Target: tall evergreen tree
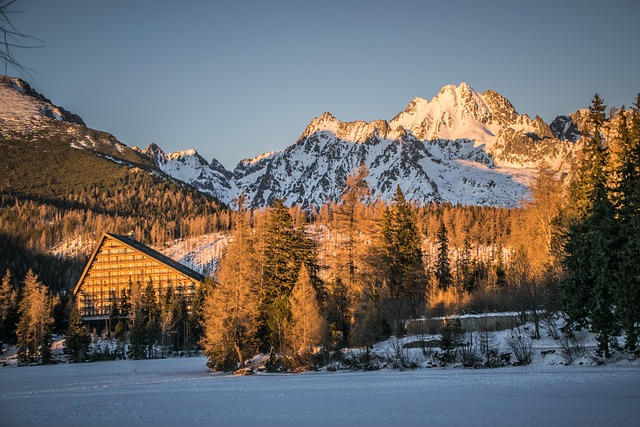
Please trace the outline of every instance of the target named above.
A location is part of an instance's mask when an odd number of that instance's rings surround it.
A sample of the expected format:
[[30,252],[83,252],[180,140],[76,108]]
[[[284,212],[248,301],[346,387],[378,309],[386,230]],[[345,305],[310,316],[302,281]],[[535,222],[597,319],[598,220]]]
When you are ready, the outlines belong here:
[[176,313],[174,309],[175,301],[175,295],[173,291],[173,287],[170,283],[165,293],[160,310],[159,322],[158,322],[160,338],[160,344],[162,353],[162,357],[164,357],[168,346],[171,341],[170,340],[175,332],[176,323]]
[[289,297],[297,278],[300,267],[303,263],[308,265],[312,281],[317,282],[315,255],[313,245],[306,237],[303,230],[296,229],[293,224],[293,218],[281,200],[275,200],[273,208],[269,211],[263,231],[261,257],[261,285],[258,293],[255,338],[258,351],[266,353],[273,349],[280,352],[283,348],[285,335],[284,329],[290,319]]
[[452,277],[450,265],[448,243],[447,230],[443,220],[441,221],[439,230],[437,235],[438,249],[438,253],[435,273],[438,280],[438,286],[444,290],[448,290],[452,283]]
[[90,352],[91,337],[85,325],[84,324],[76,303],[72,300],[71,305],[71,311],[64,344],[64,353],[67,357],[70,363],[79,363],[84,362],[88,359]]
[[613,292],[615,296],[616,313],[626,333],[626,349],[633,351],[638,347],[638,326],[640,322],[640,265],[638,261],[640,257],[640,93],[629,115],[631,119],[627,119],[628,115],[623,107],[618,114],[619,168],[617,172],[617,180],[614,193],[618,220],[620,227],[620,238],[621,244],[619,269],[614,276]]
[[131,287],[129,295],[129,317],[128,321],[129,337],[129,346],[127,356],[132,359],[143,359],[147,356],[146,352],[148,345],[148,337],[146,329],[146,308],[144,305],[143,291],[141,283],[137,281]]
[[153,283],[150,279],[146,286],[143,294],[144,316],[145,321],[144,332],[146,336],[146,352],[147,358],[155,357],[155,346],[158,342],[160,335],[160,308]]
[[456,270],[458,279],[458,288],[465,292],[471,293],[475,290],[476,284],[475,278],[473,272],[473,261],[471,251],[471,243],[468,231],[464,236],[463,244],[457,264]]
[[416,316],[423,310],[425,303],[426,282],[422,254],[420,233],[417,227],[417,222],[414,209],[405,199],[402,191],[398,185],[391,204],[385,209],[382,223],[381,236],[380,261],[389,291],[390,300],[402,300],[405,304],[408,316]]
[[606,122],[605,107],[600,98],[596,93],[590,107],[589,118],[592,134],[585,145],[582,162],[577,175],[570,185],[570,201],[573,212],[565,239],[563,264],[565,269],[563,288],[566,310],[572,320],[580,324],[586,324],[589,320],[592,329],[597,335],[600,350],[606,357],[610,357],[610,344],[616,329],[613,295],[610,278],[617,268],[618,234],[614,207],[610,200],[607,187],[608,147],[605,143],[603,133]]
[[45,286],[39,281],[38,276],[29,270],[23,282],[23,294],[19,306],[19,320],[17,331],[18,361],[24,364],[37,362],[45,364],[51,361],[51,347],[52,343],[51,332],[54,323],[53,314],[53,304],[51,296]]

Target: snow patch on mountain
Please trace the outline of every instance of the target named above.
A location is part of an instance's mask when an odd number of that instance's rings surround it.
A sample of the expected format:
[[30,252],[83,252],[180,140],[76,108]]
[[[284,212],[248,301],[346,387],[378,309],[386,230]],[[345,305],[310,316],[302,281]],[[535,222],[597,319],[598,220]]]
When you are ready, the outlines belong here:
[[29,84],[18,78],[13,78],[5,76],[0,76],[0,123],[4,129],[13,128],[20,130],[43,122],[51,119],[85,126],[83,120],[78,116],[69,112],[63,108],[55,105],[49,100],[31,88]]

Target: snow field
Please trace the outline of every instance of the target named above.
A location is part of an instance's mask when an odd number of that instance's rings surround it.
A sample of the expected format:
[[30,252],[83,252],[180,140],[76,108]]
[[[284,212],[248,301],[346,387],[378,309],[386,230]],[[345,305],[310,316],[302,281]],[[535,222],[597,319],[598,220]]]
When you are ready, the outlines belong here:
[[315,372],[300,374],[261,374],[240,377],[206,372],[204,357],[191,358],[70,364],[0,369],[0,379],[4,386],[0,396],[0,426],[58,425],[83,426],[93,425],[174,426],[180,424],[218,426],[352,426],[356,425],[379,426],[453,426],[476,425],[513,426],[636,426],[640,411],[640,368],[620,363],[607,366],[534,366],[478,370],[454,369],[429,369],[403,372],[388,370],[372,372]]

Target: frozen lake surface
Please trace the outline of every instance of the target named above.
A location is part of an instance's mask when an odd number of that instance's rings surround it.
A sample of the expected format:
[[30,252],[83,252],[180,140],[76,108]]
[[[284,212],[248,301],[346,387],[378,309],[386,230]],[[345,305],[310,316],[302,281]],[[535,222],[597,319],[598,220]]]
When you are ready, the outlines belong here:
[[300,374],[262,374],[240,377],[208,373],[205,367],[206,358],[196,358],[108,362],[0,368],[0,426],[48,425],[87,426],[97,425],[138,426],[281,426],[458,426],[471,425],[516,426],[637,426],[640,418],[640,368],[622,363],[609,366],[536,366],[479,370],[453,369],[426,369],[402,372],[387,370],[372,372],[319,372]]

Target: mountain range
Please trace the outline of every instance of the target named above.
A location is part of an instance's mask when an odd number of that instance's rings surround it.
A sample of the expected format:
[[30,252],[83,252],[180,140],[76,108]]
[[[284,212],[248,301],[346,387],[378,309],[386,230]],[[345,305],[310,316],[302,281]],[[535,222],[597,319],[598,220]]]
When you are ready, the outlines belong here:
[[88,129],[80,117],[54,105],[22,80],[2,77],[0,81],[0,145],[13,133],[26,135],[57,121],[69,125],[67,142],[71,148],[85,151],[126,168],[142,168],[182,182],[227,204],[243,192],[252,207],[269,206],[275,198],[284,198],[286,205],[317,206],[340,197],[346,177],[363,163],[369,170],[368,182],[374,197],[389,200],[399,185],[406,197],[420,204],[448,202],[455,204],[494,206],[518,206],[528,193],[528,187],[540,166],[544,165],[560,173],[568,173],[578,149],[583,112],[558,117],[549,125],[540,118],[520,115],[508,100],[494,91],[477,92],[465,83],[446,86],[430,101],[415,97],[405,109],[390,120],[343,122],[327,112],[312,120],[295,143],[283,150],[243,160],[230,172],[216,158],[208,162],[194,150],[166,153],[155,143],[144,149],[123,145],[109,134]]

